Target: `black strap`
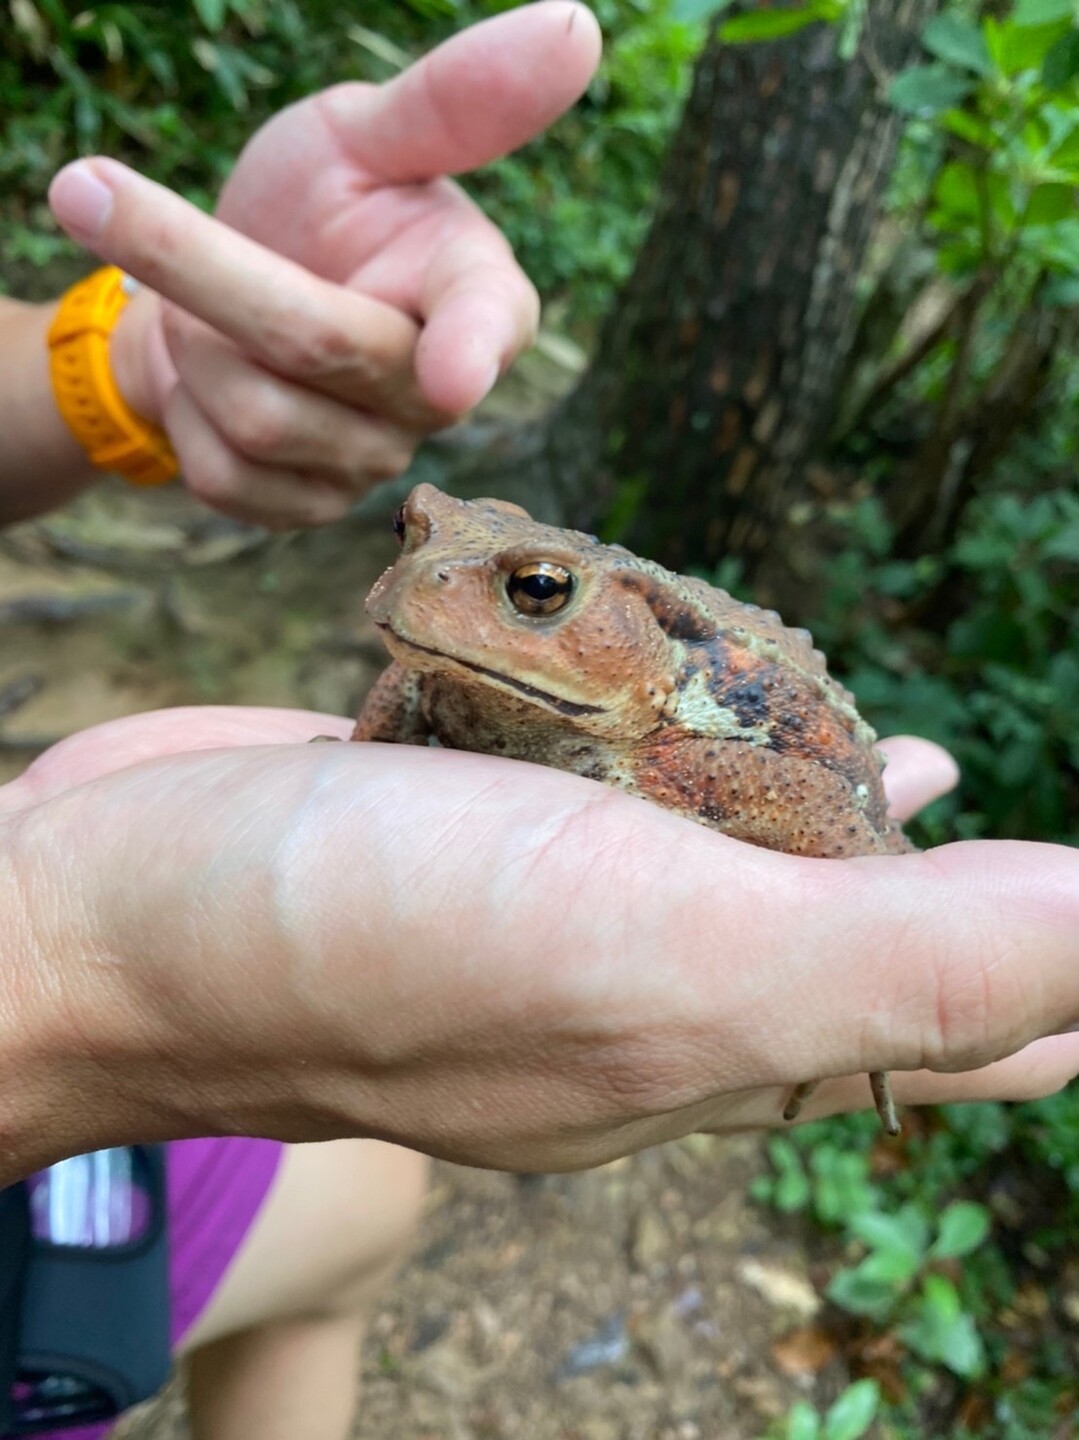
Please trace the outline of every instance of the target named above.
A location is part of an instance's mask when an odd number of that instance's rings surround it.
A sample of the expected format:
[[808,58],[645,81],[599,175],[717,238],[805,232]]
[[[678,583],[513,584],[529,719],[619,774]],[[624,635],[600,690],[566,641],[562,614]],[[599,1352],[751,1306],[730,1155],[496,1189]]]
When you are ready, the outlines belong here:
[[[28,1239],[16,1360],[17,1374],[60,1376],[88,1387],[103,1397],[107,1414],[116,1415],[151,1396],[167,1381],[170,1365],[170,1311],[163,1146],[133,1147],[133,1159],[151,1202],[151,1219],[145,1234],[135,1243],[113,1250],[49,1244]],[[0,1428],[0,1434],[22,1435],[61,1427],[45,1418],[20,1423],[17,1415]]]
[[16,1374],[18,1322],[21,1311],[21,1296],[29,1244],[29,1221],[26,1194],[22,1184],[0,1190],[0,1435],[6,1433],[10,1420],[10,1397]]

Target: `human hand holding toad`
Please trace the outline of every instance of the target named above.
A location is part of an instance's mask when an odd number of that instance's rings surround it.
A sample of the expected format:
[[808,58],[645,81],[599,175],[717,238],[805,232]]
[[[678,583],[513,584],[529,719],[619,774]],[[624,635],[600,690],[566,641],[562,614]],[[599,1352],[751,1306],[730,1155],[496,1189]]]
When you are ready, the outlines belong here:
[[[382,1136],[469,1164],[535,1170],[582,1167],[699,1129],[723,1131],[774,1123],[791,1082],[828,1075],[807,1110],[815,1115],[865,1104],[864,1070],[893,1069],[900,1103],[1045,1095],[1079,1071],[1078,1001],[1079,855],[1061,846],[971,841],[920,854],[823,861],[776,854],[719,835],[583,778],[486,756],[415,748],[301,743],[319,731],[348,735],[347,722],[299,712],[205,709],[164,712],[113,722],[62,742],[1,793],[8,986],[0,1022],[1,1182],[70,1152],[118,1142],[227,1131],[311,1140],[346,1134]],[[888,790],[901,817],[950,785],[955,769],[935,746],[911,740],[889,742]]]

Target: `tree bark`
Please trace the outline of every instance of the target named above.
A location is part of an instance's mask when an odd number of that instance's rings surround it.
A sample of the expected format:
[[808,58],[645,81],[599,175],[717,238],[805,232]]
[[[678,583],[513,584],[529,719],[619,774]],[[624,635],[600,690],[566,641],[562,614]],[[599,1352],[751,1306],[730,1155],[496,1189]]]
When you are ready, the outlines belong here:
[[632,276],[607,320],[593,365],[572,394],[543,421],[513,438],[492,461],[512,472],[515,491],[534,498],[550,486],[559,516],[579,525],[614,500],[618,535],[677,568],[737,553],[751,569],[797,494],[804,466],[827,433],[856,324],[856,288],[898,140],[900,122],[884,96],[888,79],[913,56],[919,31],[938,0],[871,0],[859,50],[851,60],[840,57],[836,28],[817,25],[779,42],[724,46],[714,34],[698,61],[690,99],[665,167],[656,215]]

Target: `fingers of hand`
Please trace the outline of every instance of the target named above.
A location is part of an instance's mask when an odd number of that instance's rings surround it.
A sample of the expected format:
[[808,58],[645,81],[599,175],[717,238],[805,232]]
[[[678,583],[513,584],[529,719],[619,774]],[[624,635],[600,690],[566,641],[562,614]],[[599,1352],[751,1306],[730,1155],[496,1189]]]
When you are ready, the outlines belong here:
[[[55,178],[49,194],[57,218],[74,237],[181,308],[233,340],[244,353],[273,372],[351,405],[372,409],[411,426],[432,429],[445,422],[420,395],[414,379],[414,350],[419,331],[415,323],[396,308],[328,282],[198,210],[175,194],[114,161],[100,158],[70,165]],[[104,194],[91,221],[85,192],[96,189]]]
[[892,814],[902,821],[908,819],[927,805],[954,789],[959,779],[958,767],[947,751],[929,741],[914,736],[898,736],[882,740],[878,747],[885,756],[887,763],[883,778]]
[[310,527],[331,523],[344,517],[353,502],[349,492],[320,478],[249,460],[233,448],[182,386],[176,387],[165,404],[165,423],[179,461],[181,473],[189,490],[208,505],[235,520],[276,530]]
[[[165,327],[176,372],[190,399],[231,450],[244,460],[297,474],[298,485],[319,480],[356,498],[376,483],[398,476],[407,469],[419,436],[272,374],[247,360],[229,340],[171,306],[165,314]],[[174,405],[171,411],[174,423],[182,412]]]
[[426,323],[416,352],[416,368],[421,390],[433,407],[460,415],[479,402],[514,359],[534,342],[539,320],[539,299],[499,232],[478,214],[438,256],[429,270],[422,303]]
[[315,98],[348,155],[381,179],[400,184],[474,169],[525,144],[576,102],[589,83],[600,59],[601,39],[598,23],[586,6],[565,0],[543,0],[467,28],[381,87],[339,86]]

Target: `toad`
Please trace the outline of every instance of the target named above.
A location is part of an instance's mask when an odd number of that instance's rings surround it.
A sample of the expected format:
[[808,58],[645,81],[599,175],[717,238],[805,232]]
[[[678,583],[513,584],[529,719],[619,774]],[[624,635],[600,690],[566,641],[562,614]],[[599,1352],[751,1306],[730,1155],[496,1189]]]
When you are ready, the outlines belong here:
[[[352,738],[479,751],[541,763],[607,783],[747,843],[800,856],[834,858],[907,851],[913,848],[888,813],[874,733],[858,714],[852,696],[831,677],[807,630],[785,627],[779,616],[588,535],[536,523],[521,507],[497,500],[459,501],[424,483],[413,490],[393,520],[402,554],[373,587],[366,605],[393,658],[364,704]],[[899,1128],[886,1073],[870,1075],[877,1111],[890,1134]],[[793,1120],[814,1085],[796,1087],[782,1113]]]

